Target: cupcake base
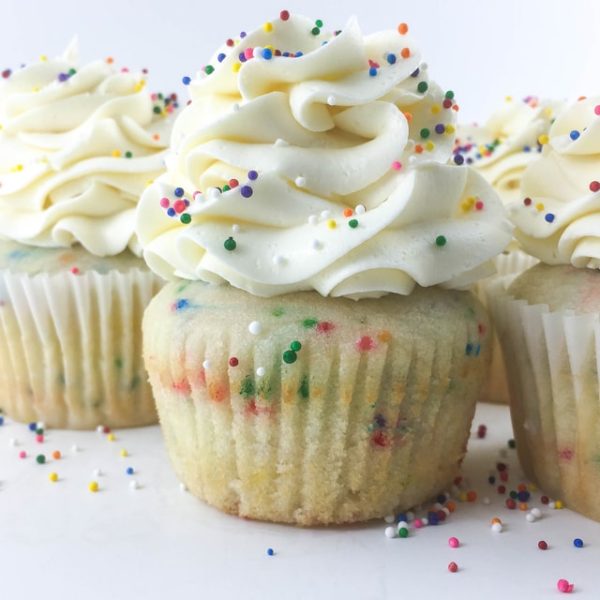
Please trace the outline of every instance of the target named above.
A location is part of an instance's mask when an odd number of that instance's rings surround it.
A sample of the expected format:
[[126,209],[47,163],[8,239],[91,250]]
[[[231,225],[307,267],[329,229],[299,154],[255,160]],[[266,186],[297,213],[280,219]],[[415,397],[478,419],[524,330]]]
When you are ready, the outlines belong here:
[[471,293],[419,288],[409,297],[390,296],[376,300],[331,299],[308,292],[273,298],[257,298],[239,290],[196,283],[168,284],[151,303],[144,317],[144,353],[169,454],[178,475],[192,493],[224,511],[253,519],[309,525],[355,522],[375,518],[422,503],[451,484],[463,458],[475,406],[489,358],[486,313]]
[[92,429],[100,424],[112,427],[129,427],[156,423],[157,417],[150,388],[147,382],[142,359],[141,326],[143,311],[162,284],[144,265],[142,261],[129,253],[108,259],[95,258],[80,248],[66,249],[41,249],[3,241],[0,245],[0,407],[13,419],[25,422],[43,422],[48,428]]

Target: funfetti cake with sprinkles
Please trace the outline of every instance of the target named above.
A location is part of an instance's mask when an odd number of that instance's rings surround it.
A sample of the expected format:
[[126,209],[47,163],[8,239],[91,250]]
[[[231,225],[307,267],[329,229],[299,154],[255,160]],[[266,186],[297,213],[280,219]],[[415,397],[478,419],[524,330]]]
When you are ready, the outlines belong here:
[[139,257],[140,249],[134,230],[135,207],[144,188],[164,170],[164,158],[177,98],[147,92],[145,71],[136,73],[115,65],[112,58],[79,65],[75,43],[61,56],[53,60],[46,57],[15,70],[4,69],[0,83],[0,325],[0,407],[16,420],[45,422],[50,427],[94,428],[99,424],[114,426],[144,425],[157,420],[141,357],[141,315],[160,283]]
[[561,498],[570,507],[600,521],[598,498],[600,494],[600,414],[598,410],[599,379],[598,368],[600,341],[600,150],[600,96],[580,99],[565,109],[552,126],[540,160],[532,164],[524,174],[522,189],[524,197],[510,207],[511,217],[516,226],[515,234],[525,250],[540,259],[540,263],[520,275],[506,291],[499,284],[492,305],[506,354],[511,356],[508,366],[511,385],[511,410],[520,458],[526,473],[548,493]]
[[487,316],[475,297],[463,289],[490,272],[491,260],[511,241],[511,228],[500,200],[483,177],[467,167],[449,166],[457,107],[455,96],[430,80],[406,25],[365,37],[354,18],[342,29],[327,33],[324,23],[283,12],[276,20],[227,40],[197,77],[183,74],[192,100],[175,121],[167,172],[145,191],[138,207],[136,230],[150,268],[171,281],[147,308],[144,320],[144,353],[169,453],[178,475],[193,493],[223,510],[251,518],[308,525],[361,521],[422,502],[451,482],[462,459],[473,411],[489,360]]

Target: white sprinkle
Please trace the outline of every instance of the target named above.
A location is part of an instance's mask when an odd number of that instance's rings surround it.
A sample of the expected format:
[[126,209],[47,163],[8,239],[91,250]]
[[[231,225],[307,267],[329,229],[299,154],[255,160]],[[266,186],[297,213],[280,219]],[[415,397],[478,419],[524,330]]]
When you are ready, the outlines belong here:
[[450,511],[447,507],[443,506],[441,510],[447,515],[445,516],[449,516],[450,515]]
[[103,434],[104,432],[104,426],[102,425],[98,425],[96,429],[96,432],[100,434]]
[[136,480],[132,480],[129,484],[130,489],[135,490],[139,489],[139,484]]
[[491,502],[490,498],[486,496],[487,497],[484,497],[482,501],[484,505],[490,505],[491,503]]
[[531,509],[531,514],[534,515],[535,518],[538,519],[542,517],[542,513],[540,509],[537,507],[535,507]]
[[408,528],[408,523],[405,521],[399,521],[397,525],[397,529],[399,530],[402,528]]
[[248,328],[249,332],[254,335],[259,335],[262,331],[262,324],[258,321],[253,321],[249,324]]
[[234,103],[232,106],[233,113],[234,112],[239,112],[240,108],[240,105],[238,103]]
[[273,263],[276,265],[281,266],[285,264],[286,260],[283,256],[279,255],[274,255],[273,258]]
[[296,186],[301,188],[305,186],[306,182],[306,181],[305,177],[299,176],[295,178],[295,184]]
[[394,523],[395,521],[395,515],[391,514],[384,516],[384,521],[389,524]]
[[208,195],[210,199],[216,199],[220,196],[220,192],[218,188],[214,187],[208,189],[207,195]]
[[406,512],[407,520],[409,523],[413,521],[415,517],[415,516],[414,512],[410,511]]
[[181,492],[186,492],[188,491],[186,485],[182,482],[179,484],[179,488]]
[[256,58],[262,58],[262,54],[263,48],[259,46],[256,46],[253,50],[253,57]]
[[360,204],[355,207],[355,212],[357,215],[361,215],[365,213],[366,212],[366,208],[361,204]]
[[322,219],[327,219],[330,217],[331,213],[329,210],[325,210],[321,212],[320,215]]
[[15,438],[10,438],[9,441],[9,445],[14,447],[18,445],[18,440]]
[[424,62],[422,64],[421,62],[420,68],[422,71],[426,71],[428,68],[428,63]]
[[548,505],[550,509],[555,509],[555,503],[554,501],[550,501]]
[[320,241],[316,239],[313,239],[311,243],[313,249],[316,250],[320,250],[322,246],[322,245]]
[[330,106],[335,106],[336,102],[336,100],[335,96],[331,95],[327,97],[327,104]]
[[206,370],[210,369],[211,364],[209,360],[207,359],[203,361],[202,366],[204,370]]
[[289,143],[285,140],[281,138],[277,138],[274,144],[277,147],[285,147],[289,146]]
[[232,232],[235,233],[239,233],[240,231],[240,226],[237,224],[233,224],[232,227]]
[[256,370],[256,375],[259,377],[263,377],[265,374],[266,373],[266,369],[263,367],[258,367]]
[[493,523],[491,527],[492,532],[497,533],[501,533],[503,529],[503,527],[501,523]]
[[435,510],[440,511],[438,510],[442,510],[443,506],[441,503],[437,502],[434,505]]
[[413,165],[414,164],[416,163],[417,159],[418,158],[414,155],[410,155],[408,159],[409,164]]
[[308,218],[308,223],[311,225],[316,225],[318,222],[318,217],[315,215],[310,215]]
[[385,535],[388,539],[392,539],[398,536],[395,528],[391,526],[385,528]]
[[73,444],[71,447],[72,454],[73,453],[77,453],[79,450],[79,448],[77,444]]
[[45,429],[45,423],[43,421],[39,421],[37,424],[37,428],[40,429]]
[[425,517],[421,519],[422,524],[425,526],[427,526],[429,523],[429,521],[427,517]]
[[101,469],[99,468],[95,468],[92,473],[93,477],[99,477],[103,474]]
[[535,516],[530,512],[526,514],[526,520],[531,523],[535,522],[537,520]]

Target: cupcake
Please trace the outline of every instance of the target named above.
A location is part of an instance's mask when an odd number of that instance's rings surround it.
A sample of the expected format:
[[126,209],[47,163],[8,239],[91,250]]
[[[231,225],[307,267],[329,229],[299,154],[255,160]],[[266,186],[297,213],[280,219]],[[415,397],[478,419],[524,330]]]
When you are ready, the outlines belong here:
[[353,18],[343,30],[327,34],[322,22],[283,13],[249,34],[229,39],[195,80],[189,78],[191,102],[176,120],[167,172],[145,191],[138,207],[136,229],[149,267],[170,281],[154,299],[144,315],[144,354],[169,454],[178,476],[194,494],[224,511],[249,518],[306,525],[357,522],[423,503],[452,482],[464,454],[474,409],[489,359],[489,323],[482,305],[466,288],[491,272],[491,259],[511,241],[511,228],[499,199],[484,179],[470,168],[446,165],[454,143],[455,95],[430,81],[405,23],[395,30],[364,37]]
[[[486,178],[500,196],[505,205],[520,199],[522,178],[526,167],[539,157],[550,126],[561,108],[561,103],[541,100],[534,96],[529,96],[520,101],[507,97],[503,106],[492,114],[483,125],[459,125],[453,159],[460,163],[465,162],[471,165]],[[513,241],[495,260],[497,274],[479,284],[480,299],[485,302],[485,288],[499,276],[520,273],[537,263],[536,259],[520,249],[517,242]],[[494,335],[490,375],[482,392],[482,401],[508,403],[509,397],[505,366],[498,340]]]
[[519,455],[525,472],[550,495],[565,502],[569,507],[599,521],[600,511],[597,501],[600,491],[600,410],[598,406],[600,345],[600,165],[600,101],[598,97],[581,99],[566,109],[553,124],[541,159],[529,167],[523,177],[523,200],[511,206],[511,216],[516,226],[515,235],[523,247],[542,262],[523,273],[507,288],[499,283],[490,295],[493,310],[507,361],[511,396],[511,411]]
[[139,256],[141,250],[134,232],[135,207],[144,188],[163,171],[173,99],[149,94],[145,89],[145,74],[115,68],[110,58],[79,66],[74,44],[62,56],[53,60],[45,58],[14,71],[6,70],[0,83],[0,323],[0,408],[19,421],[42,421],[50,427],[91,428],[103,424],[114,428],[155,423],[156,414],[141,355],[141,320],[144,309],[161,284]]

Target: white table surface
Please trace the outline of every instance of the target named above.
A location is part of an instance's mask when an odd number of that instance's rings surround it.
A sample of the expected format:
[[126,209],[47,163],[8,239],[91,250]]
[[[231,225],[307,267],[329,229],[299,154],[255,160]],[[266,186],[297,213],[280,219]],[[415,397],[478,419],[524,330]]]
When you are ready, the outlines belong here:
[[[473,435],[462,473],[479,495],[476,503],[459,503],[456,512],[443,524],[413,531],[407,539],[388,539],[384,536],[385,522],[373,522],[363,526],[323,529],[305,529],[247,521],[224,515],[181,490],[167,459],[158,427],[117,431],[114,443],[95,432],[46,431],[44,444],[37,443],[27,426],[6,420],[0,428],[0,596],[1,600],[40,599],[157,599],[182,597],[215,599],[226,598],[380,599],[389,598],[448,599],[557,598],[556,582],[562,577],[575,584],[576,597],[600,598],[600,525],[567,510],[553,510],[540,504],[538,492],[528,505],[541,507],[544,515],[538,522],[528,523],[523,512],[508,510],[487,479],[499,459],[512,465],[510,486],[520,482],[515,450],[508,450],[507,441],[512,436],[507,408],[480,404],[473,426],[474,433],[481,422],[487,425],[488,433],[482,441]],[[498,534],[491,532],[490,521],[495,515],[501,517],[506,529]],[[447,545],[450,535],[459,538],[462,546],[454,550]],[[43,451],[50,460],[44,465],[36,464],[35,455]],[[100,486],[98,494],[88,491],[88,483],[96,478]],[[459,571],[451,574],[446,568],[451,560],[459,564]],[[575,537],[583,538],[585,546],[579,550],[572,545]],[[542,552],[536,545],[543,538],[551,548]],[[60,461],[49,458],[56,448],[64,454]],[[137,469],[134,477],[124,473],[129,465]],[[52,483],[48,476],[55,471],[60,481]],[[132,478],[140,484],[139,490],[130,489]],[[17,458],[21,449],[29,452],[26,459]],[[128,450],[129,457],[119,456],[122,448]],[[104,473],[98,478],[93,473],[98,467]],[[275,556],[267,556],[267,548],[274,548]],[[73,454],[72,445],[77,444],[81,450]],[[483,503],[485,495],[491,499],[490,506]]]

